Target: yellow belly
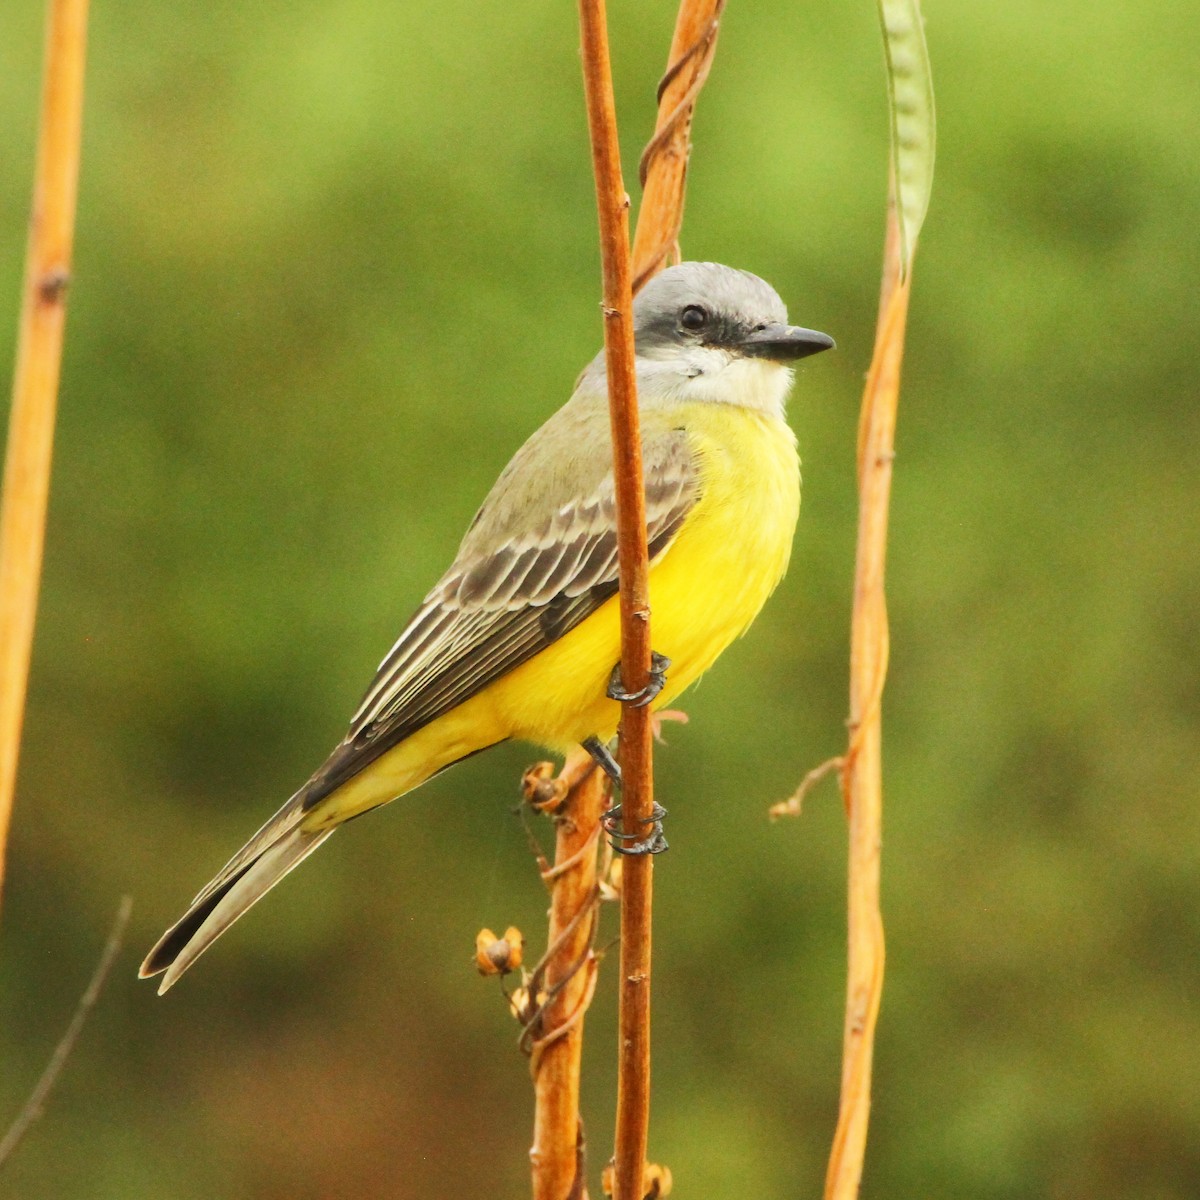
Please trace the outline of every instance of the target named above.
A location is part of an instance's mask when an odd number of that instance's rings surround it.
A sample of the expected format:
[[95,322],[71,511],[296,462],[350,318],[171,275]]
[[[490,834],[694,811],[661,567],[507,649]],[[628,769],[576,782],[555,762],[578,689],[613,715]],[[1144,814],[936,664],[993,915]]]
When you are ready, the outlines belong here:
[[[664,707],[708,669],[723,650],[748,627],[786,571],[799,507],[799,467],[794,436],[784,421],[739,407],[705,404],[673,411],[671,423],[688,429],[701,462],[702,496],[671,545],[650,570],[651,640],[654,649],[671,659],[666,685],[653,706]],[[563,752],[592,734],[607,739],[616,732],[621,707],[604,695],[610,673],[620,654],[619,608],[616,596],[569,633],[471,699],[408,738],[317,807],[306,825],[315,828],[338,822],[409,791],[449,763],[504,739],[526,740]]]
[[[692,430],[703,468],[702,496],[675,541],[650,569],[651,639],[654,649],[672,660],[666,683],[653,707],[665,706],[708,669],[723,650],[750,625],[787,568],[799,504],[799,476],[794,437],[784,422],[732,407],[708,406],[696,421],[688,411],[679,412],[680,423]],[[619,607],[615,597],[580,626],[487,690],[504,724],[518,737],[562,750],[594,733],[604,739],[616,732],[621,707],[603,694],[620,652]]]

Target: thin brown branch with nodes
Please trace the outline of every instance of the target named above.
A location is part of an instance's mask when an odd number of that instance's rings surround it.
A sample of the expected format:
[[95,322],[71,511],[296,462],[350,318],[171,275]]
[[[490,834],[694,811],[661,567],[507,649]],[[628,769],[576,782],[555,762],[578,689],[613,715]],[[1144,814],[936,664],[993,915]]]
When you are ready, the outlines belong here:
[[79,163],[88,0],[50,0],[35,179],[0,517],[0,890],[3,885],[8,827],[11,819],[43,553],[55,415],[72,250]]
[[549,763],[528,770],[522,785],[527,800],[535,809],[552,814],[556,824],[555,865],[542,864],[542,877],[552,893],[547,953],[532,971],[527,985],[529,1009],[523,1043],[530,1053],[535,1092],[534,1142],[530,1154],[534,1200],[586,1200],[582,1126],[579,1114],[580,1074],[584,1017],[595,989],[596,961],[593,951],[599,906],[598,853],[601,846],[600,816],[607,802],[606,780],[583,750],[571,755],[556,778]]
[[90,1013],[95,1006],[120,951],[132,909],[132,898],[127,896],[122,899],[101,956],[87,987],[80,999],[73,1017],[25,1105],[0,1142],[0,1169],[4,1166],[31,1127],[43,1114],[46,1102],[71,1054]]
[[887,231],[875,343],[860,413],[857,450],[859,512],[851,626],[849,743],[845,754],[808,773],[792,800],[772,808],[772,816],[797,814],[805,791],[837,765],[849,827],[848,880],[848,972],[839,1114],[825,1180],[824,1200],[856,1200],[861,1182],[869,1118],[874,1036],[882,992],[885,951],[880,899],[880,865],[882,812],[881,705],[888,664],[889,638],[884,580],[895,429],[913,258],[930,199],[934,171],[936,126],[932,76],[919,0],[878,0],[885,52],[892,136]]
[[[538,857],[552,893],[549,950],[529,977],[521,1015],[528,1024],[522,1042],[531,1055],[536,1100],[534,1147],[531,1152],[534,1197],[546,1200],[585,1200],[583,1134],[579,1116],[579,1067],[584,1015],[596,983],[594,942],[599,818],[606,788],[586,756],[574,755],[555,778],[548,763],[531,769],[524,779],[525,796],[535,808],[559,814],[554,868]],[[613,398],[612,415],[622,589],[622,679],[635,691],[649,676],[647,557],[633,358],[628,201],[621,177],[603,3],[581,0],[581,39],[601,230],[606,351]],[[642,157],[643,202],[638,227],[641,267],[637,287],[665,265],[676,246],[681,221],[690,124],[697,94],[708,75],[722,0],[682,0],[666,74],[659,86],[659,116],[655,134]],[[606,1171],[606,1189],[622,1187],[621,1196],[667,1195],[670,1177],[665,1168],[645,1167],[649,1076],[649,983],[651,860],[642,856],[622,865],[622,974],[616,1163],[624,1166]],[[649,745],[655,721],[643,710],[627,710],[621,731],[624,831],[640,835],[653,804]],[[495,939],[495,953],[508,955],[505,942]],[[681,714],[662,714],[657,719],[687,719]]]
[[880,857],[882,810],[881,703],[887,668],[889,643],[884,581],[895,424],[911,273],[903,269],[894,197],[891,203],[876,342],[864,393],[858,437],[859,520],[851,632],[849,745],[839,769],[849,824],[848,938],[848,973],[839,1115],[826,1175],[825,1200],[855,1200],[861,1180],[869,1117],[874,1035],[883,985],[885,950],[880,902]]
[[633,249],[633,292],[637,291],[672,259],[679,260],[678,240],[683,218],[687,167],[690,154],[690,130],[697,96],[707,79],[715,51],[719,22],[726,0],[683,0],[680,6],[665,73],[658,87],[659,105],[655,133],[643,151],[639,165],[639,176],[643,191]]
[[[645,507],[634,357],[628,197],[622,179],[604,0],[579,0],[584,83],[598,209],[604,297],[603,314],[617,512],[621,627],[621,673],[625,688],[635,693],[648,684],[651,646]],[[638,854],[624,864],[621,897],[620,983],[617,1110],[615,1142],[615,1197],[619,1200],[642,1200],[649,1116],[652,856]],[[645,836],[653,807],[651,723],[648,707],[624,706],[619,736],[624,833],[633,841]]]
[[[659,88],[659,113],[655,134],[641,158],[644,197],[638,226],[636,280],[632,279],[628,226],[629,199],[622,182],[604,0],[580,0],[580,11],[585,89],[599,214],[604,284],[605,337],[617,500],[622,632],[622,677],[627,690],[638,691],[648,680],[650,650],[648,568],[632,323],[632,292],[664,266],[676,248],[682,217],[691,120],[697,95],[709,72],[723,0],[683,0],[678,17],[666,74]],[[652,857],[633,856],[622,864],[618,1097],[612,1184],[615,1200],[642,1200],[646,1192],[646,1154],[649,1120]],[[626,706],[620,732],[623,831],[634,838],[643,836],[653,808],[651,725],[647,709]]]

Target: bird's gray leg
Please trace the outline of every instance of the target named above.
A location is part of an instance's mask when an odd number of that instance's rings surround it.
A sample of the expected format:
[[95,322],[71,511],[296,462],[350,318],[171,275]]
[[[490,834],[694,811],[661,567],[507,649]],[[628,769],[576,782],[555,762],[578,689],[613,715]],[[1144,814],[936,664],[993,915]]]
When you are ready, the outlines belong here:
[[612,671],[606,693],[609,698],[636,707],[643,707],[655,699],[665,686],[666,672],[671,665],[671,659],[652,650],[648,682],[644,687],[635,692],[627,692],[622,681],[620,663],[616,664]]
[[601,741],[596,735],[587,738],[581,743],[583,748],[593,760],[605,773],[616,786],[620,787],[622,782],[621,770],[619,765],[606,744]]

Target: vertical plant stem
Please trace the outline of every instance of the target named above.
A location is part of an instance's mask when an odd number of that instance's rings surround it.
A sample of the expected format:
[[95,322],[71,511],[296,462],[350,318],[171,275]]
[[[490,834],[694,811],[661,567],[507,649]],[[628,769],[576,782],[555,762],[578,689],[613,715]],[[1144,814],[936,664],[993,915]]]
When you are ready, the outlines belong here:
[[[580,0],[583,70],[599,219],[604,292],[603,311],[617,506],[623,682],[634,692],[648,683],[650,652],[648,570],[642,461],[636,393],[628,220],[629,200],[622,182],[604,0]],[[620,993],[615,1179],[615,1200],[640,1200],[649,1119],[652,856],[633,856],[624,863],[621,903]],[[624,707],[619,735],[625,833],[643,837],[653,805],[651,731],[648,708]]]
[[643,151],[640,167],[643,195],[633,247],[633,289],[635,293],[656,273],[665,267],[676,250],[683,218],[686,174],[690,150],[690,130],[697,96],[707,78],[715,50],[719,19],[726,0],[682,0],[670,49],[667,70],[659,86],[659,105],[654,136]]
[[598,902],[597,851],[600,841],[600,818],[607,796],[603,777],[582,750],[567,761],[559,778],[567,793],[557,820],[555,865],[543,874],[551,888],[549,939],[543,977],[547,998],[538,1016],[537,1035],[531,1045],[535,1095],[534,1145],[530,1153],[534,1200],[565,1200],[586,1195],[585,1183],[577,1174],[582,1166],[578,1149],[580,1140],[579,1097],[584,1014],[590,1001],[596,967],[592,951]]
[[889,223],[879,325],[860,418],[858,451],[859,519],[851,635],[850,707],[850,743],[840,771],[849,824],[848,974],[839,1116],[826,1176],[825,1200],[855,1200],[861,1180],[869,1117],[874,1035],[881,997],[884,971],[884,934],[880,906],[880,857],[882,813],[881,702],[888,661],[888,630],[884,583],[893,445],[911,272],[903,274],[895,203],[889,204]]
[[3,884],[8,829],[11,818],[43,552],[55,416],[72,249],[79,163],[88,0],[50,0],[35,181],[0,516],[0,890]]
[[880,860],[882,815],[881,704],[888,663],[889,640],[884,582],[894,437],[913,258],[932,190],[936,134],[932,77],[919,0],[878,0],[887,64],[889,107],[892,127],[887,236],[875,345],[861,410],[858,441],[859,517],[851,635],[849,747],[841,763],[841,782],[849,822],[848,967],[841,1101],[825,1184],[825,1200],[856,1200],[861,1181],[869,1117],[874,1035],[880,1004],[884,969],[884,937],[880,903]]

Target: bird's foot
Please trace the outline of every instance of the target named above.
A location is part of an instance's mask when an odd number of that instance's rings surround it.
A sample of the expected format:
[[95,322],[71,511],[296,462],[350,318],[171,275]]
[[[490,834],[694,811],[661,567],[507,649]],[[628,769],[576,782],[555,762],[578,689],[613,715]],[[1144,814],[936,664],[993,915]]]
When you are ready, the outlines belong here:
[[619,661],[612,671],[606,693],[609,698],[636,707],[643,707],[655,699],[666,684],[666,672],[671,665],[671,659],[652,650],[648,681],[645,686],[633,692],[626,691],[622,679]]
[[622,809],[620,805],[614,806],[601,815],[601,823],[610,837],[610,844],[617,853],[628,856],[635,856],[662,853],[669,848],[663,832],[662,819],[668,814],[666,809],[655,802],[649,817],[643,819],[641,823],[651,825],[651,833],[640,839],[638,835],[624,832],[621,825]]

